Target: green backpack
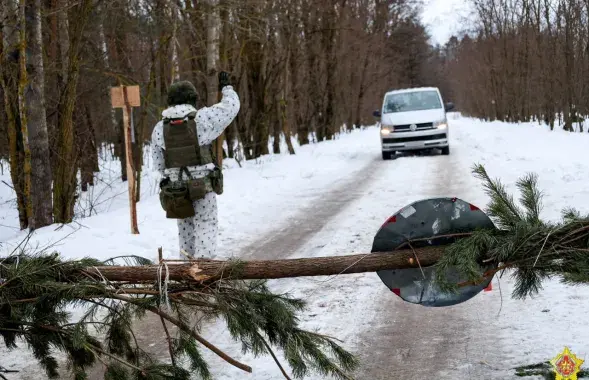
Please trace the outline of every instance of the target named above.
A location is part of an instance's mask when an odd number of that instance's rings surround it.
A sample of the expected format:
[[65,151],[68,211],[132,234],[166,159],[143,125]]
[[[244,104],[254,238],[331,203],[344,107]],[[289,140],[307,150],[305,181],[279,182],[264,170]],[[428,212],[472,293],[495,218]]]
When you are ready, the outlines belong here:
[[[193,202],[204,198],[206,194],[213,191],[217,194],[223,194],[223,175],[221,169],[217,166],[204,178],[193,178],[186,167],[193,166],[201,166],[215,162],[212,145],[200,146],[196,130],[195,113],[191,113],[184,118],[178,119],[163,119],[163,125],[165,148],[164,156],[166,169],[175,168],[180,168],[179,180],[170,183],[162,187],[160,194],[161,207],[166,211],[166,217],[172,219],[183,219],[195,216]],[[186,174],[186,179],[182,178]]]

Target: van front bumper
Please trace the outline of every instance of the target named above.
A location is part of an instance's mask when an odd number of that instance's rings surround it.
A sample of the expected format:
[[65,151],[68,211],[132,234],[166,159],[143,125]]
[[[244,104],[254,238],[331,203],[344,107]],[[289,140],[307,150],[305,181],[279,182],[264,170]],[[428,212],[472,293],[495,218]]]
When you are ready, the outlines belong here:
[[381,136],[382,151],[393,151],[416,150],[448,147],[448,129],[438,129],[433,131],[423,132],[391,133],[387,135]]

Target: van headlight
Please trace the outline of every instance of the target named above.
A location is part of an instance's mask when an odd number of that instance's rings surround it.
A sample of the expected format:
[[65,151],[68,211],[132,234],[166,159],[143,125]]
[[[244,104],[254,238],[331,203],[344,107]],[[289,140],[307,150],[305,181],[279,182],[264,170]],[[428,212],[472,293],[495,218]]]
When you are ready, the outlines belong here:
[[446,129],[448,127],[446,119],[442,121],[436,122],[434,124],[434,128],[441,129]]
[[394,132],[394,127],[395,126],[391,125],[382,124],[381,127],[381,132],[380,130],[381,135],[387,135],[393,132]]

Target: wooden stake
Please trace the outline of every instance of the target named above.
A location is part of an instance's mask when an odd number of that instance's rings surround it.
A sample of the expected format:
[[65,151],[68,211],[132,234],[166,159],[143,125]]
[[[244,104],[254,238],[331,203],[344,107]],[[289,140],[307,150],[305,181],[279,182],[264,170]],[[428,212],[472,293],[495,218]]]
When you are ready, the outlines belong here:
[[122,108],[123,112],[126,164],[129,192],[131,231],[132,234],[139,234],[137,221],[136,200],[136,171],[133,164],[132,149],[132,140],[130,118],[132,110],[132,106],[136,107],[140,105],[139,86],[122,86],[111,88],[111,100],[113,108]]
[[137,222],[136,201],[136,172],[134,169],[132,153],[132,141],[130,119],[130,115],[132,111],[129,101],[126,87],[121,86],[124,96],[123,118],[124,122],[125,134],[126,160],[128,184],[129,188],[130,215],[131,219],[131,234],[139,234]]

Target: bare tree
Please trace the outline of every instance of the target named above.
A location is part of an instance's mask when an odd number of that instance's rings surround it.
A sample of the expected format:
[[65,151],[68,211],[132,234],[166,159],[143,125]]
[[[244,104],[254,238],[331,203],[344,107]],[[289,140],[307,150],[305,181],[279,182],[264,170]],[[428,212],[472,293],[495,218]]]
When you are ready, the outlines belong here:
[[49,225],[53,222],[52,195],[52,177],[47,125],[47,120],[45,107],[44,68],[42,50],[43,42],[42,38],[41,5],[41,0],[27,0],[23,10],[26,26],[26,42],[28,62],[26,62],[26,69],[28,81],[24,90],[26,115],[29,145],[31,153],[31,187],[30,191],[31,201],[31,213],[29,217],[29,226],[31,230]]
[[[216,158],[233,157],[235,147],[240,147],[245,159],[254,159],[270,153],[280,153],[284,138],[289,154],[295,154],[292,137],[302,145],[336,137],[344,123],[348,129],[374,122],[371,114],[381,100],[383,92],[394,87],[435,83],[439,76],[429,75],[437,59],[443,59],[442,51],[433,53],[418,17],[419,9],[415,0],[331,0],[318,2],[309,0],[118,0],[94,2],[89,0],[26,0],[28,13],[26,39],[29,52],[27,71],[19,70],[17,9],[14,1],[2,0],[2,26],[1,81],[4,106],[0,108],[3,138],[0,142],[0,155],[8,155],[23,228],[29,225],[29,216],[43,210],[43,221],[34,221],[34,229],[49,222],[47,210],[51,208],[55,222],[71,222],[77,193],[92,186],[98,166],[98,148],[112,149],[114,157],[122,161],[121,179],[126,181],[125,158],[120,114],[112,111],[107,88],[121,84],[138,84],[142,92],[142,108],[134,114],[135,142],[132,153],[136,176],[139,181],[144,146],[165,105],[169,84],[176,80],[190,79],[197,88],[201,105],[213,104],[219,100],[217,74],[221,70],[230,72],[242,105],[234,124],[225,131],[228,152],[223,151],[223,138],[216,142]],[[462,52],[467,44],[462,42],[456,49],[458,58],[443,64],[443,72],[464,81],[457,68],[466,57]],[[31,147],[31,197],[25,190],[26,142],[23,138],[23,125]],[[18,106],[18,88],[22,72],[29,80],[23,108]],[[537,75],[532,66],[518,83],[534,83]],[[491,76],[499,87],[506,80],[501,71]],[[522,113],[530,113],[535,103],[531,101],[520,107]],[[586,66],[575,62],[573,81]],[[52,185],[53,199],[46,199],[42,193]],[[482,79],[476,86],[485,95],[487,85]],[[530,43],[528,49],[530,55],[538,52],[536,43]],[[573,98],[576,108],[582,90],[578,87]],[[27,214],[26,203],[33,199],[33,212]],[[478,46],[474,41],[470,49],[478,55]],[[476,94],[471,103],[479,103],[482,95]],[[576,26],[572,35],[576,37],[582,28]],[[486,76],[490,69],[485,65],[481,70]],[[517,66],[513,56],[508,56],[513,67]],[[477,106],[483,114],[490,107]],[[447,90],[461,93],[455,85]],[[36,165],[41,160],[52,165]],[[572,7],[572,18],[579,7]],[[517,96],[515,84],[510,90]]]
[[4,110],[7,122],[8,144],[11,177],[17,200],[20,228],[24,229],[28,227],[29,218],[24,170],[25,160],[23,136],[21,125],[18,93],[20,76],[19,63],[19,37],[17,33],[18,17],[18,12],[14,2],[9,0],[4,0],[1,4],[2,36],[0,57],[1,61],[1,71],[0,82],[4,96]]
[[56,162],[53,187],[53,206],[55,222],[66,223],[73,221],[77,184],[77,158],[74,142],[74,133],[73,114],[76,103],[77,87],[81,63],[79,54],[82,41],[83,32],[93,4],[92,0],[82,0],[75,5],[71,5],[71,15],[68,19],[69,33],[69,46],[67,64],[67,79],[63,96],[59,105],[60,116],[59,121]]

